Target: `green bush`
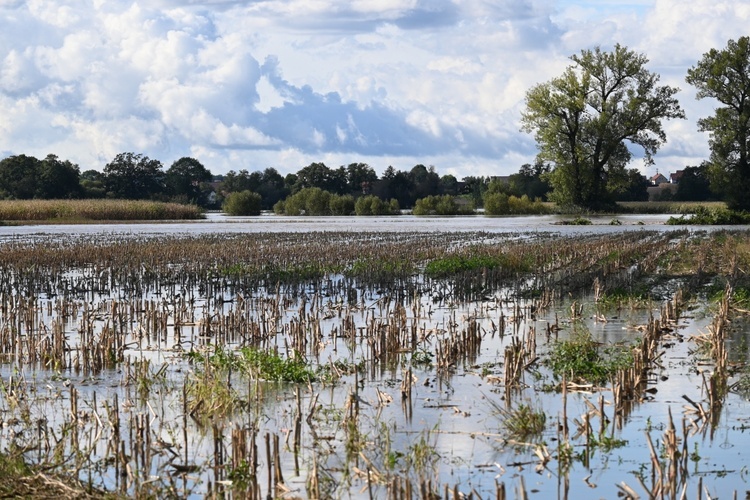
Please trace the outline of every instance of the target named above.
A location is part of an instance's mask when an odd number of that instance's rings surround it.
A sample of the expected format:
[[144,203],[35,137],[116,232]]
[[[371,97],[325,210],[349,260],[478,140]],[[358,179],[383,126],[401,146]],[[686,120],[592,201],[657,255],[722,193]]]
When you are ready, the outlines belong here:
[[486,215],[505,215],[509,214],[509,198],[507,194],[498,192],[493,193],[486,193],[483,199],[485,212]]
[[396,215],[400,213],[400,207],[397,200],[392,199],[387,203],[380,198],[374,195],[366,195],[357,199],[355,206],[355,211],[358,216],[365,216],[392,215]]
[[348,216],[353,214],[355,211],[355,202],[352,195],[339,195],[333,194],[330,198],[329,205],[330,211],[332,215]]
[[538,199],[532,200],[525,194],[520,197],[500,192],[487,192],[484,197],[484,206],[486,215],[506,215],[539,214],[549,213],[549,211],[542,201]]
[[258,194],[248,190],[230,193],[227,197],[222,207],[223,211],[229,215],[236,216],[244,216],[259,215],[261,212],[261,196]]
[[413,212],[414,215],[464,215],[473,214],[473,207],[469,206],[464,207],[458,204],[453,196],[449,195],[433,195],[417,200]]
[[288,215],[309,215],[318,216],[331,215],[330,204],[332,194],[317,187],[305,188],[294,194],[288,197],[281,203],[277,203],[273,209],[276,213]]

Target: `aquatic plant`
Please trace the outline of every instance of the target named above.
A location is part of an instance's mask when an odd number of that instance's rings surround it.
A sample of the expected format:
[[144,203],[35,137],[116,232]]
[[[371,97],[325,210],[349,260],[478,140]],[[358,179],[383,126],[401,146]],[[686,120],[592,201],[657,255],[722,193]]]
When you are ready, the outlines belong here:
[[540,439],[546,427],[546,416],[545,411],[533,408],[530,404],[521,403],[514,407],[508,408],[499,408],[502,420],[502,426],[505,433],[506,439],[523,443],[530,440],[535,441]]
[[545,362],[557,378],[565,377],[569,380],[597,384],[601,384],[607,381],[618,369],[630,366],[633,358],[630,349],[626,346],[600,346],[592,337],[589,331],[579,328],[572,334],[570,339],[554,343]]

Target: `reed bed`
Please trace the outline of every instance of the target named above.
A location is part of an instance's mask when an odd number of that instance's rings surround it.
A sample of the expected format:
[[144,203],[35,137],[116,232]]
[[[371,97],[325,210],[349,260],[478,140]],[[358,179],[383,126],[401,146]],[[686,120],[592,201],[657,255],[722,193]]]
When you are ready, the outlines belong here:
[[[636,232],[603,237],[522,238],[473,233],[353,234],[349,233],[263,234],[162,237],[31,238],[9,240],[0,245],[0,359],[5,363],[0,380],[0,445],[49,470],[66,471],[82,483],[131,496],[336,497],[354,495],[398,499],[451,497],[504,498],[506,486],[502,482],[460,484],[443,467],[468,459],[449,456],[456,438],[476,440],[478,447],[506,446],[500,428],[467,431],[461,422],[484,422],[471,414],[539,414],[529,443],[514,443],[530,451],[529,463],[542,472],[557,460],[561,485],[578,463],[591,469],[597,451],[608,452],[622,445],[619,437],[635,408],[648,400],[667,345],[680,339],[677,327],[686,299],[712,284],[743,281],[737,269],[750,259],[746,235],[739,233]],[[621,304],[596,303],[590,295],[639,293],[647,287],[663,305],[652,313],[649,301],[636,302],[651,317],[631,343],[633,364],[591,385],[569,373],[556,381],[542,361],[562,336],[568,338],[577,323],[626,314]],[[673,461],[655,463],[653,451],[643,456],[659,477],[648,485],[648,493],[673,495],[686,484],[684,448],[674,432],[662,439]],[[717,369],[726,365],[724,308],[709,333]],[[553,415],[543,413],[528,396],[546,389],[562,398],[556,433]],[[727,370],[709,386],[708,407],[721,413]],[[456,397],[454,387],[469,377],[482,387],[479,397]],[[422,427],[426,414],[435,414],[448,426]],[[581,416],[568,415],[573,400],[587,408]],[[561,446],[550,452],[541,438],[556,437]],[[526,494],[522,479],[516,491]]]
[[143,200],[122,200],[89,199],[85,200],[0,200],[0,221],[44,222],[49,221],[66,223],[92,221],[142,221],[199,219],[204,217],[203,211],[198,206]]

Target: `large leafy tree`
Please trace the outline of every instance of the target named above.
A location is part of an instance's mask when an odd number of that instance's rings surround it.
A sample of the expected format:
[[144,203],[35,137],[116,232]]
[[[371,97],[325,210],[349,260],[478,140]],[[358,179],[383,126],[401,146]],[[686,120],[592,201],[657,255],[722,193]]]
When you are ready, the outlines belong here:
[[106,194],[105,181],[103,173],[96,170],[90,169],[82,172],[80,175],[80,183],[83,196],[87,198],[103,198]]
[[649,180],[636,168],[632,168],[627,170],[619,185],[615,187],[614,193],[617,201],[648,201],[649,196],[648,191],[650,184]]
[[119,153],[103,170],[107,195],[115,198],[134,199],[147,199],[156,197],[164,192],[164,175],[161,162],[140,154],[135,154],[131,152]]
[[723,106],[717,108],[714,115],[698,121],[700,130],[709,132],[710,136],[709,143],[711,150],[709,173],[712,188],[723,193],[730,208],[741,209],[750,209],[750,38],[746,36],[735,41],[729,40],[725,49],[719,50],[713,49],[703,55],[697,65],[688,70],[686,81],[697,88],[697,98],[701,99],[709,97],[718,100]]
[[538,160],[534,165],[528,164],[522,165],[518,173],[510,175],[508,180],[510,193],[520,198],[524,195],[528,196],[532,200],[539,199],[546,200],[550,187],[547,179],[550,172],[550,165]]
[[262,198],[262,208],[267,210],[272,208],[278,201],[283,199],[290,193],[285,184],[284,178],[275,168],[269,167],[264,170],[260,176],[260,181],[257,187],[257,192]]
[[253,191],[257,189],[259,173],[250,174],[246,169],[243,169],[238,172],[231,170],[223,176],[223,179],[221,185],[221,190],[227,194],[247,190]]
[[168,193],[175,199],[202,206],[206,205],[210,188],[208,185],[213,177],[210,171],[198,160],[190,157],[182,157],[174,162],[167,171],[165,177],[165,182]]
[[381,179],[376,182],[373,187],[372,193],[383,200],[395,199],[399,206],[403,208],[408,208],[413,206],[413,200],[412,195],[413,185],[410,174],[401,170],[397,170],[390,165],[384,172]]
[[667,139],[661,124],[663,119],[684,118],[684,113],[674,96],[678,92],[677,88],[659,85],[659,76],[645,69],[647,58],[618,44],[611,53],[598,47],[570,57],[575,64],[567,68],[561,76],[531,88],[526,95],[526,108],[522,116],[523,131],[533,132],[539,148],[539,160],[551,162],[555,168],[548,178],[553,189],[551,198],[558,203],[589,209],[601,209],[611,204],[616,190],[611,181],[619,186],[632,156],[627,143],[642,147],[646,162],[652,162],[652,157]]
[[409,173],[409,177],[411,181],[412,188],[410,193],[411,197],[410,204],[413,205],[417,200],[431,196],[439,195],[441,186],[440,181],[440,177],[436,172],[434,166],[426,167],[420,163],[412,168]]
[[359,195],[369,193],[373,185],[378,179],[376,172],[372,167],[365,163],[351,163],[346,168],[346,177],[347,191],[350,193]]
[[4,198],[23,199],[30,199],[34,197],[37,190],[40,161],[35,157],[22,154],[8,157],[0,161],[0,193]]
[[82,192],[82,188],[80,182],[80,171],[78,166],[67,160],[60,160],[55,154],[49,154],[46,158],[39,163],[37,168],[38,174],[38,178],[36,195],[40,198],[49,199],[77,198],[81,196]]
[[321,162],[314,162],[297,172],[297,178],[292,191],[296,192],[305,188],[316,187],[332,193],[341,193],[345,191],[346,183],[346,172],[343,168],[335,170],[331,169]]
[[709,174],[710,166],[709,162],[704,162],[698,166],[689,166],[684,169],[681,177],[680,177],[677,191],[674,196],[674,200],[679,201],[704,201],[714,198],[710,183]]

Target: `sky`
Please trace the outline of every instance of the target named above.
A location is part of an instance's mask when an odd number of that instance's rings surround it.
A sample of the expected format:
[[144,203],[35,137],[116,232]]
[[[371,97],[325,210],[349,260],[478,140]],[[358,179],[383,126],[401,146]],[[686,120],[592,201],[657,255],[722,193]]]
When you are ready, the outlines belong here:
[[686,73],[710,48],[724,49],[728,40],[749,34],[750,1],[725,0],[350,0],[0,0],[0,158],[20,153],[42,158],[51,153],[87,169],[101,170],[120,152],[135,152],[163,162],[165,170],[179,157],[195,157],[214,174],[272,167],[284,175],[319,161],[332,168],[356,162],[368,163],[380,176],[388,166],[407,171],[417,164],[432,165],[440,175],[471,176],[510,175],[534,160],[537,150],[532,135],[519,131],[526,90],[560,75],[571,62],[569,56],[599,46],[608,51],[617,43],[648,56],[648,69],[661,75],[660,83],[681,88],[678,97],[688,119],[664,122],[668,140],[655,157],[655,165],[645,168],[637,148],[633,165],[645,174],[668,173],[708,158],[708,135],[698,131],[697,119],[710,115],[717,104],[709,100],[696,101],[694,89],[684,81]]

